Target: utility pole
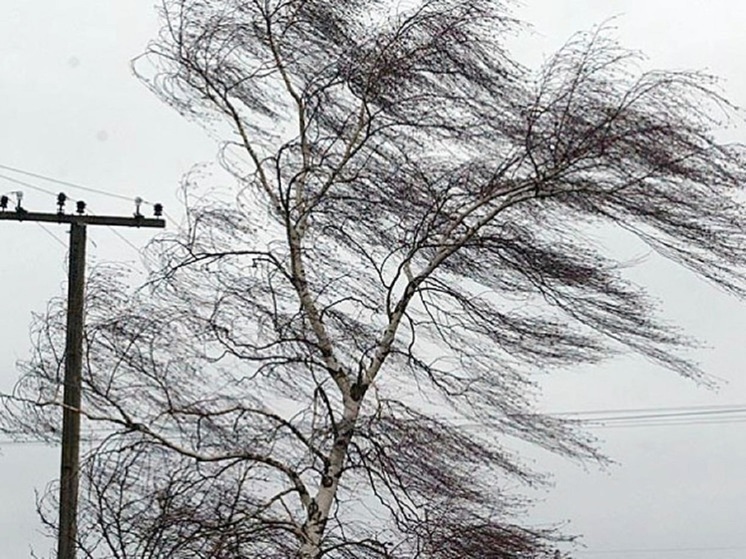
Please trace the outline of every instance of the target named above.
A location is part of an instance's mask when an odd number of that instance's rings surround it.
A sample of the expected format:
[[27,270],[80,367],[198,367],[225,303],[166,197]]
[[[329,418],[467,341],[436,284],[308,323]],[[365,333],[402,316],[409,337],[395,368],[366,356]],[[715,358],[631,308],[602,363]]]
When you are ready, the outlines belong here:
[[93,216],[85,214],[85,202],[77,201],[75,214],[64,214],[65,195],[61,193],[57,197],[58,213],[45,213],[29,212],[21,206],[22,194],[18,192],[15,210],[8,211],[9,198],[4,195],[0,197],[0,220],[58,223],[70,223],[70,240],[68,272],[68,293],[63,404],[63,420],[60,477],[58,546],[57,559],[75,559],[76,553],[79,470],[80,424],[84,318],[86,229],[87,225],[164,228],[166,223],[162,218],[162,205],[154,204],[155,218],[146,218],[140,214],[141,199],[135,199],[136,211],[132,217],[112,216]]

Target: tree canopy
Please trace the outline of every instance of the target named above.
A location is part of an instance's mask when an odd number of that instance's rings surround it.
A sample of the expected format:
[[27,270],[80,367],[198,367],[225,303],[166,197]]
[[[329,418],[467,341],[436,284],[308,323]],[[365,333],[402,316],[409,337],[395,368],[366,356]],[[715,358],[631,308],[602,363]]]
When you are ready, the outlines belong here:
[[[504,48],[504,38],[519,28],[503,2],[484,0],[421,0],[403,3],[366,0],[163,0],[161,33],[134,66],[141,80],[166,102],[221,140],[220,160],[236,186],[205,193],[198,172],[185,178],[186,219],[180,229],[155,241],[147,251],[153,277],[134,295],[116,282],[117,271],[103,270],[89,285],[83,414],[104,433],[85,460],[86,492],[81,511],[81,549],[90,557],[206,558],[251,557],[444,559],[553,557],[562,533],[521,523],[522,499],[506,490],[512,482],[541,483],[505,441],[516,438],[572,458],[601,459],[592,440],[575,424],[537,412],[532,405],[537,373],[603,361],[625,350],[637,353],[688,378],[703,374],[684,354],[691,340],[658,317],[656,304],[596,240],[596,231],[618,228],[635,235],[654,250],[740,297],[745,294],[744,149],[716,141],[716,130],[735,114],[712,77],[694,72],[642,71],[641,56],[618,45],[605,27],[576,35],[536,72],[519,65]],[[37,325],[38,351],[6,406],[12,411],[5,428],[50,436],[59,410],[59,366],[64,343],[58,305]]]

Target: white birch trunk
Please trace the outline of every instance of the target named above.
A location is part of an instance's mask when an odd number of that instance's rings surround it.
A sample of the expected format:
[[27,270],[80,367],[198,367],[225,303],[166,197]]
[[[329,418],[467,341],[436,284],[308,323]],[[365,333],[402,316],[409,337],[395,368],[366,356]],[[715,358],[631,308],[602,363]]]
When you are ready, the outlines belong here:
[[305,539],[299,550],[299,559],[317,559],[321,550],[320,546],[332,506],[334,502],[339,485],[340,478],[346,459],[349,446],[360,409],[360,402],[354,400],[349,396],[345,398],[346,403],[343,418],[338,427],[338,432],[329,455],[329,469],[322,478],[318,491],[307,510],[307,519],[302,528]]

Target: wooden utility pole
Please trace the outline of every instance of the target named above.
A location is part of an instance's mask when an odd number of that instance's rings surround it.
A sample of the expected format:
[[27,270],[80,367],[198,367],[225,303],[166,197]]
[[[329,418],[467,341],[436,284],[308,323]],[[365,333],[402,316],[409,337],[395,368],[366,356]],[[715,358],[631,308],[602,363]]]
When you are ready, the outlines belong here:
[[85,262],[86,228],[84,224],[72,222],[70,230],[70,241],[68,271],[68,304],[67,309],[63,412],[59,506],[58,559],[75,559],[76,547],[79,464],[81,390],[85,281]]
[[58,213],[43,213],[29,212],[22,208],[20,195],[14,211],[8,211],[8,196],[0,196],[0,220],[61,223],[70,223],[70,236],[65,361],[59,507],[59,523],[57,559],[75,559],[76,553],[79,470],[80,423],[84,319],[86,227],[90,225],[165,228],[165,221],[161,219],[162,207],[159,203],[154,206],[156,218],[146,218],[140,214],[141,199],[136,200],[136,211],[132,217],[110,216],[85,216],[85,202],[77,201],[76,214],[67,214],[62,211],[67,197],[61,193],[57,198]]

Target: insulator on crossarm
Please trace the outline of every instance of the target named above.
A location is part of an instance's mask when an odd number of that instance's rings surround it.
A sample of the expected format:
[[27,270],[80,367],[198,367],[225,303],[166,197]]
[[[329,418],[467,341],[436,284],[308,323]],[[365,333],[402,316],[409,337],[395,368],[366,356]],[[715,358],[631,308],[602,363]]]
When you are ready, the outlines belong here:
[[81,215],[85,212],[86,204],[84,201],[80,200],[76,202],[76,212]]
[[4,195],[0,196],[0,211],[6,211],[8,207],[9,201],[9,199],[7,195]]
[[142,217],[142,215],[140,209],[143,202],[143,199],[140,197],[136,197],[134,201],[135,203],[135,210],[134,217]]
[[163,205],[160,203],[155,203],[153,207],[155,217],[162,217],[163,213]]
[[16,211],[18,212],[22,212],[23,210],[22,206],[23,192],[21,191],[14,192],[17,201],[16,204]]
[[60,192],[57,196],[57,201],[58,211],[59,215],[64,213],[64,206],[66,202],[67,198],[67,197],[64,192]]

